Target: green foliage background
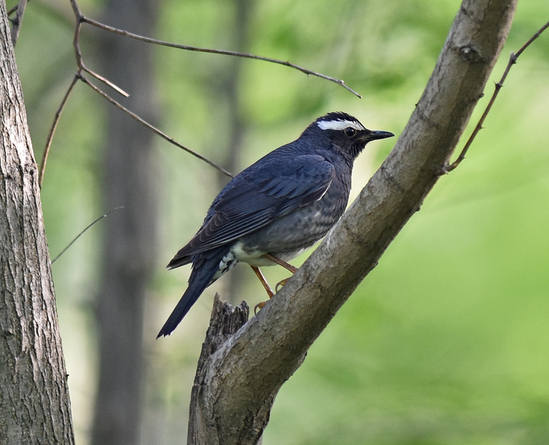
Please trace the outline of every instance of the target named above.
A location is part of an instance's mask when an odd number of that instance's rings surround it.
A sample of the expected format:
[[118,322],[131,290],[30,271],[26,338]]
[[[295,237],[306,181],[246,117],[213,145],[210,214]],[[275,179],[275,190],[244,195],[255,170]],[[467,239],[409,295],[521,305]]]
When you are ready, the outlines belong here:
[[[549,155],[547,135],[549,120],[549,34],[545,34],[519,60],[465,162],[453,174],[443,177],[379,262],[311,349],[304,364],[283,387],[275,403],[263,444],[493,445],[549,443]],[[250,52],[291,61],[343,79],[366,97],[360,101],[338,86],[286,68],[255,61],[243,62],[241,111],[247,125],[243,156],[246,164],[295,137],[315,117],[331,110],[344,110],[360,118],[368,127],[401,132],[428,78],[460,2],[456,0],[370,0],[312,1],[266,0],[253,5]],[[147,305],[145,337],[148,358],[143,443],[177,444],[185,434],[190,389],[215,290],[223,292],[223,281],[206,292],[173,336],[154,342],[157,330],[185,288],[188,269],[169,273],[163,267],[175,251],[194,233],[217,190],[216,174],[212,169],[157,138],[155,145],[159,169],[161,247]],[[56,134],[42,194],[50,248],[53,255],[101,212],[100,192],[104,102],[83,85],[76,86]],[[215,160],[224,159],[229,109],[220,94],[217,78],[229,65],[229,58],[157,47],[155,55],[160,126],[178,140]],[[99,224],[53,266],[76,428],[81,444],[87,440],[96,371],[93,301],[97,291],[101,229]],[[29,4],[17,51],[35,150],[39,158],[55,110],[74,71],[71,25],[36,1]],[[158,38],[207,47],[228,48],[233,2],[166,0],[159,4]],[[545,0],[520,1],[508,42],[486,90],[488,97],[508,58],[549,16],[549,3]],[[370,145],[356,165],[353,192],[357,193],[393,146],[391,140]],[[93,29],[83,35],[84,50],[91,66],[99,66],[93,43],[101,34]],[[251,274],[242,296],[252,306],[265,297]],[[87,15],[101,17],[102,2],[89,0],[81,3]],[[268,270],[272,283],[284,277],[284,271]]]

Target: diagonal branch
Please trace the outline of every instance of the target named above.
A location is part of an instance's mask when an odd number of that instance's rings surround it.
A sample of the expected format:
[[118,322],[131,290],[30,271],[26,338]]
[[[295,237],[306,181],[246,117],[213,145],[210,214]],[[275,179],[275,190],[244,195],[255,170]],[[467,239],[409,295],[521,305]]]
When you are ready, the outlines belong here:
[[58,254],[51,260],[51,264],[54,264],[73,244],[86,232],[90,229],[96,224],[103,219],[106,218],[115,211],[119,210],[124,208],[124,206],[118,206],[108,211],[96,218],[77,234]]
[[102,23],[93,19],[83,16],[82,21],[103,30],[126,37],[152,44],[174,48],[190,51],[232,56],[268,62],[285,66],[298,70],[307,75],[310,75],[324,79],[337,84],[341,86],[359,98],[363,97],[350,87],[342,80],[314,71],[293,63],[273,58],[260,56],[252,54],[236,51],[206,48],[180,44],[156,39],[140,35]]
[[255,445],[267,423],[272,402],[280,387],[299,365],[310,346],[360,282],[375,266],[386,248],[421,204],[440,176],[440,172],[450,156],[480,96],[508,33],[516,5],[516,0],[463,0],[431,77],[419,102],[393,150],[350,208],[332,231],[278,294],[267,303],[264,309],[210,356],[205,366],[205,376],[191,403],[191,409],[200,410],[189,426],[189,439],[197,432],[207,439],[198,443]]
[[82,53],[80,46],[80,34],[83,17],[76,0],[70,0],[76,22],[73,39],[73,45],[76,62],[78,68],[55,114],[54,120],[50,129],[44,150],[39,171],[39,185],[42,186],[46,166],[52,142],[62,113],[76,82],[80,80],[105,99],[137,121],[144,126],[174,145],[205,162],[227,176],[232,177],[231,173],[217,164],[180,143],[141,117],[124,106],[98,87],[91,83],[88,79],[83,76],[82,72],[86,72],[126,97],[129,95],[126,92],[109,80],[90,69],[84,64]]
[[102,90],[93,84],[86,78],[80,74],[79,79],[102,97],[122,111],[124,112],[141,124],[174,145],[208,164],[227,176],[232,177],[232,174],[222,167],[196,152],[181,144],[156,127],[154,126],[138,115],[125,107]]
[[97,73],[86,66],[86,65],[82,64],[82,71],[84,71],[96,79],[103,83],[117,92],[121,95],[125,97],[129,97],[129,93],[128,93],[124,90],[105,77]]
[[[191,51],[202,52],[246,58],[264,61],[286,66],[300,71],[306,74],[318,77],[336,83],[360,98],[362,97],[342,80],[320,73],[316,72],[290,62],[241,52],[224,50],[203,48],[173,43],[139,35],[128,31],[110,26],[85,16],[80,8],[77,0],[69,0],[75,19],[75,23],[73,39],[73,45],[77,68],[76,74],[57,111],[48,136],[40,169],[39,182],[41,186],[51,145],[61,114],[76,81],[81,80],[97,93],[124,112],[128,114],[143,125],[169,142],[210,165],[225,175],[232,177],[231,173],[212,161],[179,143],[156,127],[121,104],[104,91],[91,83],[83,76],[83,71],[122,95],[128,97],[128,93],[105,77],[88,68],[84,62],[80,42],[80,34],[83,23],[87,23],[100,29],[123,36],[148,43]],[[26,4],[26,0],[20,0],[19,5]]]
[[39,181],[39,187],[42,187],[43,180],[45,172],[47,162],[52,142],[62,113],[69,97],[72,92],[75,85],[78,79],[78,75],[76,73],[72,79],[70,84],[64,95],[60,104],[56,111],[52,125],[50,128],[40,165],[39,170],[38,183]]
[[18,4],[8,11],[8,16],[15,12],[15,17],[9,19],[12,23],[11,36],[13,46],[15,47],[18,38],[27,4],[29,2],[26,0],[19,0]]
[[16,10],[17,12],[18,6],[18,4],[15,5],[7,11],[7,15],[8,17],[12,15]]

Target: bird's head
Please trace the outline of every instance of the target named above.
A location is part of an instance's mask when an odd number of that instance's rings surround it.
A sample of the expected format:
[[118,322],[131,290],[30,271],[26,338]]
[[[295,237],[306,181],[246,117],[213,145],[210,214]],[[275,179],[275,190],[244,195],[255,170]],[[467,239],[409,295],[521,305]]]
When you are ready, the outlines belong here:
[[367,129],[359,120],[354,117],[342,112],[331,112],[319,118],[309,126],[304,135],[310,134],[313,137],[319,137],[324,140],[328,139],[333,147],[342,152],[343,156],[353,159],[362,151],[367,143],[373,140],[386,138],[394,136],[392,132],[373,130]]

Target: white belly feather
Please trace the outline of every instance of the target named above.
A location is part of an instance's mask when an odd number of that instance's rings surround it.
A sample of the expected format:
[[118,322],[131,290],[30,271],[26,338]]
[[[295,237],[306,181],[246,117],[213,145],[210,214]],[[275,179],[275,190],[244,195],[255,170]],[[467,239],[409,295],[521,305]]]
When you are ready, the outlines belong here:
[[[242,241],[238,241],[231,249],[230,253],[231,252],[237,260],[255,266],[273,266],[277,264],[263,257],[266,252],[261,251],[257,250],[244,250]],[[277,253],[276,256],[280,259],[284,261],[288,261],[292,259],[305,249],[300,249],[293,252],[282,253],[284,254]]]

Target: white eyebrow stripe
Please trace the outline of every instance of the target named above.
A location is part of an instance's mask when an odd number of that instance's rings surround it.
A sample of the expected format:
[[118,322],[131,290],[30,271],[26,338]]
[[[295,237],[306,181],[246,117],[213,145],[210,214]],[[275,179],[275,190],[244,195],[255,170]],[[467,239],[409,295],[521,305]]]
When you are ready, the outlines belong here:
[[323,130],[343,130],[346,128],[350,127],[360,131],[365,129],[360,123],[355,121],[341,120],[331,120],[327,121],[320,121],[316,124]]

